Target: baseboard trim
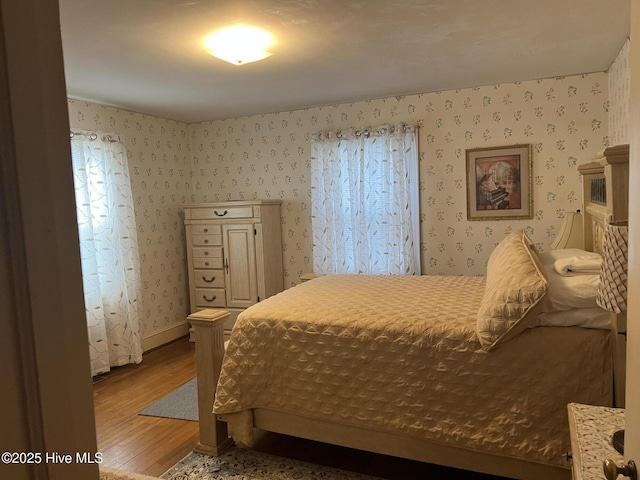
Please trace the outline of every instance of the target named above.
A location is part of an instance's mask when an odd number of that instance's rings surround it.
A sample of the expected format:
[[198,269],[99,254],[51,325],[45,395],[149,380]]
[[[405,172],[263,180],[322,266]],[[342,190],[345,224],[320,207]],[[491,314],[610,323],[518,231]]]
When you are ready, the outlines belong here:
[[143,350],[146,352],[150,350],[161,346],[188,335],[189,331],[189,324],[186,320],[185,322],[169,327],[163,330],[157,331],[148,336],[143,339]]

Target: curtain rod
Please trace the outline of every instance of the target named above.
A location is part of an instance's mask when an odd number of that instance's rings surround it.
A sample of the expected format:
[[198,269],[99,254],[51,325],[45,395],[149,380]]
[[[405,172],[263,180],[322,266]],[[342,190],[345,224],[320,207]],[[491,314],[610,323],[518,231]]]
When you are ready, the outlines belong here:
[[326,130],[313,132],[309,135],[314,138],[321,138],[331,133],[335,134],[336,138],[340,139],[344,137],[344,132],[350,132],[357,137],[363,136],[368,138],[371,134],[378,135],[384,135],[388,132],[393,133],[397,130],[404,132],[419,128],[417,124],[408,124],[404,122],[396,122],[398,123],[391,124],[387,123],[377,127],[355,128],[349,128],[334,130]]
[[[88,136],[90,140],[97,140],[98,138],[98,134],[94,132],[87,133],[83,132],[75,132],[71,130],[70,133],[70,138],[72,138],[77,135],[82,136]],[[103,139],[109,142],[115,142],[119,141],[117,139],[113,139],[109,134],[103,136]]]

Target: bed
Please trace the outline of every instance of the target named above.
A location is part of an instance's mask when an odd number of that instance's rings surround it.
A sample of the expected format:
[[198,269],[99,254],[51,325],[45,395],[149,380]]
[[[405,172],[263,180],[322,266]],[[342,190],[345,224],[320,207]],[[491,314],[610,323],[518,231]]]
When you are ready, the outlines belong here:
[[[228,313],[223,310],[204,310],[188,316],[195,329],[200,423],[200,451],[218,456],[235,441],[251,446],[254,428],[427,462],[520,479],[570,479],[569,446],[566,405],[571,402],[608,406],[615,404],[614,372],[621,367],[616,334],[624,320],[608,313],[604,327],[585,329],[580,319],[567,325],[568,311],[554,316],[550,304],[573,301],[551,289],[552,263],[532,245],[523,229],[512,231],[498,245],[489,259],[486,277],[332,275],[313,279],[256,304],[239,315],[225,353],[223,324]],[[593,162],[580,168],[585,194],[581,219],[583,239],[557,242],[555,253],[577,247],[592,252],[602,249],[602,236],[607,223],[626,218],[626,197],[621,193],[594,200],[591,192],[604,182],[610,192],[622,192],[621,185],[628,184],[628,146],[608,148]]]

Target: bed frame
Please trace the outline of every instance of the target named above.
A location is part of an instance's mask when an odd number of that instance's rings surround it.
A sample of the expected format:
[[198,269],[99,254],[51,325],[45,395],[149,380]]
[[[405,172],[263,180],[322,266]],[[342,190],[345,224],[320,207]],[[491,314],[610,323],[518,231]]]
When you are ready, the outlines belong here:
[[[569,468],[555,467],[497,455],[480,453],[423,440],[382,432],[377,432],[356,427],[332,424],[322,420],[315,420],[264,409],[255,409],[253,413],[253,427],[259,429],[389,455],[496,475],[522,479],[568,480],[571,476]],[[571,220],[582,221],[584,245],[564,244],[558,248],[580,247],[593,251],[601,251],[604,228],[607,222],[626,220],[628,207],[628,145],[608,148],[592,162],[578,168],[583,179],[584,208],[582,218]],[[229,436],[224,416],[217,416],[212,413],[213,400],[224,354],[224,324],[230,312],[223,310],[209,309],[191,314],[188,318],[195,330],[200,440],[195,451],[218,456],[233,444],[233,439]],[[618,333],[624,332],[625,320],[622,315],[616,315],[613,328],[616,339],[616,378],[624,379],[624,337]],[[603,205],[601,197],[593,197],[591,191],[598,192],[603,183],[608,195]],[[624,385],[619,381],[615,391],[619,399],[624,397]]]

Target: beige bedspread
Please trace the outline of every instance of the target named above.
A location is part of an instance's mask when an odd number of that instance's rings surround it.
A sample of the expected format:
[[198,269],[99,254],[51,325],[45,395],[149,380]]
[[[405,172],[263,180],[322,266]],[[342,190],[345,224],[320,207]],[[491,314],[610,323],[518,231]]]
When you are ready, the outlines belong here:
[[[561,456],[570,450],[565,404],[572,402],[599,405],[612,405],[612,370],[608,331],[577,328],[539,327],[527,330],[489,353],[481,350],[475,331],[476,314],[484,291],[483,277],[456,277],[346,276],[320,277],[287,290],[246,310],[238,318],[225,355],[214,407],[216,414],[228,414],[260,407],[319,419],[426,439],[471,450],[521,458],[546,464],[568,466]],[[241,438],[249,438],[249,432],[235,432]]]

